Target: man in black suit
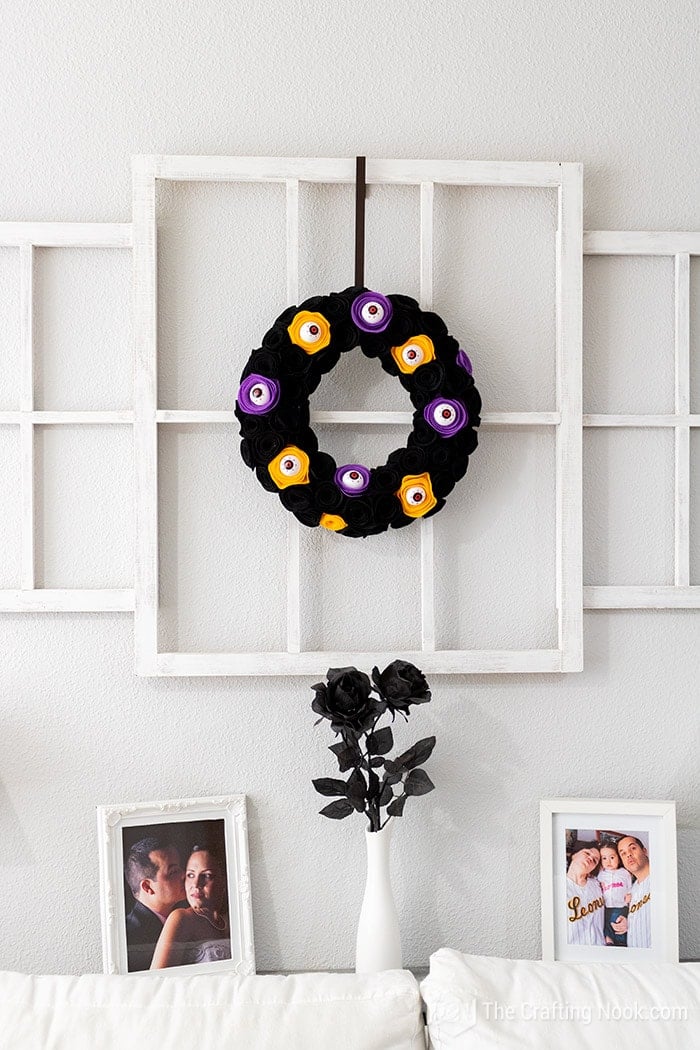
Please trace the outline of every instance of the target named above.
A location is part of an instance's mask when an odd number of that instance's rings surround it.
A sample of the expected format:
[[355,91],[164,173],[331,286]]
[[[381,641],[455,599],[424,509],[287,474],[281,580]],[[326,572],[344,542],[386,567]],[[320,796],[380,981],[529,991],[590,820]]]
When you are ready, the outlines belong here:
[[155,946],[166,918],[185,899],[184,884],[184,873],[178,851],[172,844],[161,838],[151,836],[140,840],[131,847],[125,863],[125,877],[134,898],[135,902],[126,919],[126,931],[128,962],[128,972],[149,970]]

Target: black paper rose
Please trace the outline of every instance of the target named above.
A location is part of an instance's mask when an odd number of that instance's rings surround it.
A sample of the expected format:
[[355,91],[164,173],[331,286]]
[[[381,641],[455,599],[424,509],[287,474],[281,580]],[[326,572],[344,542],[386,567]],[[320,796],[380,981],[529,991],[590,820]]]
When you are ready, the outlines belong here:
[[422,704],[430,701],[431,693],[426,679],[422,672],[412,664],[397,658],[381,672],[375,667],[372,672],[372,679],[380,695],[385,700],[389,710],[404,713],[408,711],[411,704]]
[[335,733],[352,739],[368,731],[386,708],[386,703],[372,695],[372,685],[368,676],[354,668],[329,669],[327,673],[327,684],[319,683],[313,686],[316,695],[312,703],[312,708],[317,714],[331,722],[331,727]]
[[379,725],[383,715],[390,711],[393,723],[397,711],[408,722],[411,705],[427,703],[432,695],[421,670],[403,660],[396,660],[380,673],[376,667],[372,672],[373,682],[354,667],[328,670],[326,683],[315,684],[312,709],[321,716],[316,723],[329,719],[333,731],[342,738],[329,748],[336,758],[342,779],[325,777],[312,780],[318,794],[334,799],[319,812],[330,819],[342,819],[355,812],[365,814],[371,832],[379,832],[392,817],[402,817],[408,798],[423,795],[433,790],[434,785],[422,766],[430,757],[436,742],[434,736],[422,739],[393,757],[389,755],[394,745],[392,724]]
[[[359,286],[325,296],[314,296],[282,312],[244,366],[235,412],[240,424],[242,458],[266,490],[279,494],[282,504],[305,525],[325,528],[349,537],[368,537],[439,512],[454,484],[465,474],[469,455],[476,449],[481,403],[473,378],[471,360],[437,314],[422,311],[415,300],[403,295],[383,296]],[[412,430],[404,447],[393,452],[383,466],[373,467],[356,455],[339,467],[331,456],[319,450],[317,437],[311,425],[309,398],[343,355],[357,346],[367,358],[376,358],[385,372],[398,378],[409,394],[414,409]],[[360,488],[352,488],[355,475],[359,478]]]

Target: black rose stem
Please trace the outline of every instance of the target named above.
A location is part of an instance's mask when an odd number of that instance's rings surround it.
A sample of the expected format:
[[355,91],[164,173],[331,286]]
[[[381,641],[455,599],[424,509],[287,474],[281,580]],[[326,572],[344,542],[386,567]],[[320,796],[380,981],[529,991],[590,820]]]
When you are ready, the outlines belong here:
[[[432,694],[421,670],[406,661],[395,660],[381,672],[375,666],[371,678],[353,667],[328,670],[325,683],[319,683],[312,687],[315,693],[311,708],[320,716],[316,724],[327,718],[340,740],[329,748],[336,758],[341,774],[351,770],[348,779],[320,778],[313,780],[314,787],[322,795],[337,799],[321,809],[320,814],[333,819],[343,819],[353,812],[363,812],[369,820],[369,831],[377,832],[387,825],[389,818],[402,816],[407,798],[428,793],[435,787],[422,766],[432,753],[436,740],[434,736],[422,739],[394,759],[386,758],[394,744],[391,725],[377,726],[384,715],[390,713],[393,722],[398,714],[408,721],[411,706],[429,702]],[[386,818],[382,823],[382,809]]]

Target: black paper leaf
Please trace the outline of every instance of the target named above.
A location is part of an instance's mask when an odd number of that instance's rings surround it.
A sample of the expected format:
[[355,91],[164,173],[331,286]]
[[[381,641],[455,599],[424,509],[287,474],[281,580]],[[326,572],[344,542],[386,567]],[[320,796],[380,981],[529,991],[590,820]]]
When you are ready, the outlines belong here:
[[391,785],[385,782],[379,798],[379,803],[380,807],[384,807],[390,804],[394,797]]
[[404,790],[406,795],[411,796],[418,796],[426,794],[433,790],[435,786],[427,774],[424,769],[413,769],[409,773],[404,783]]
[[364,806],[366,795],[366,785],[363,776],[359,770],[355,769],[350,776],[345,787],[345,793],[349,801],[356,811],[361,812],[364,810]]
[[333,752],[337,759],[340,772],[345,772],[355,766],[361,760],[361,756],[358,750],[349,746],[343,741],[329,747],[329,750]]
[[321,795],[329,797],[345,797],[346,793],[346,785],[344,781],[331,778],[319,778],[312,781],[314,787]]
[[353,806],[345,799],[339,799],[331,803],[319,811],[320,815],[337,820],[343,819],[348,816],[353,812]]
[[393,736],[391,728],[387,726],[367,736],[367,745],[368,753],[372,755],[383,755],[390,751],[393,746]]
[[370,766],[373,768],[378,768],[383,766],[385,761],[382,757],[373,757],[370,761]]
[[[436,737],[432,736],[419,741],[405,752],[394,760],[393,767],[390,772],[400,769],[404,771],[411,770],[418,766],[423,764],[431,755],[436,742]],[[389,769],[388,763],[386,768]]]
[[387,808],[387,815],[392,816],[401,817],[405,806],[406,798],[405,794],[395,798]]

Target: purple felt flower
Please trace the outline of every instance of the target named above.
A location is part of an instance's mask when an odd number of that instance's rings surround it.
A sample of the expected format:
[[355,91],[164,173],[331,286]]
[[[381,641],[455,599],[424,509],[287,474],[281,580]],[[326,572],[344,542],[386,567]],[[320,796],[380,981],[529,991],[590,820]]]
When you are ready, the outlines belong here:
[[469,375],[473,375],[473,367],[470,359],[466,352],[462,349],[459,349],[456,359],[457,364],[465,370]]
[[391,302],[384,296],[378,293],[370,291],[364,291],[352,302],[351,313],[352,320],[356,327],[365,332],[374,333],[383,332],[388,326],[392,318],[393,310]]
[[251,374],[242,381],[237,399],[239,406],[243,412],[256,415],[262,415],[268,413],[277,405],[280,395],[280,387],[278,381],[256,374]]
[[335,473],[334,479],[337,486],[344,494],[351,497],[360,495],[367,489],[370,479],[370,471],[365,467],[358,464],[348,464],[338,468]]
[[426,421],[435,431],[443,437],[452,437],[462,429],[468,421],[468,415],[465,407],[462,402],[457,400],[441,397],[433,400],[426,406],[423,413]]

